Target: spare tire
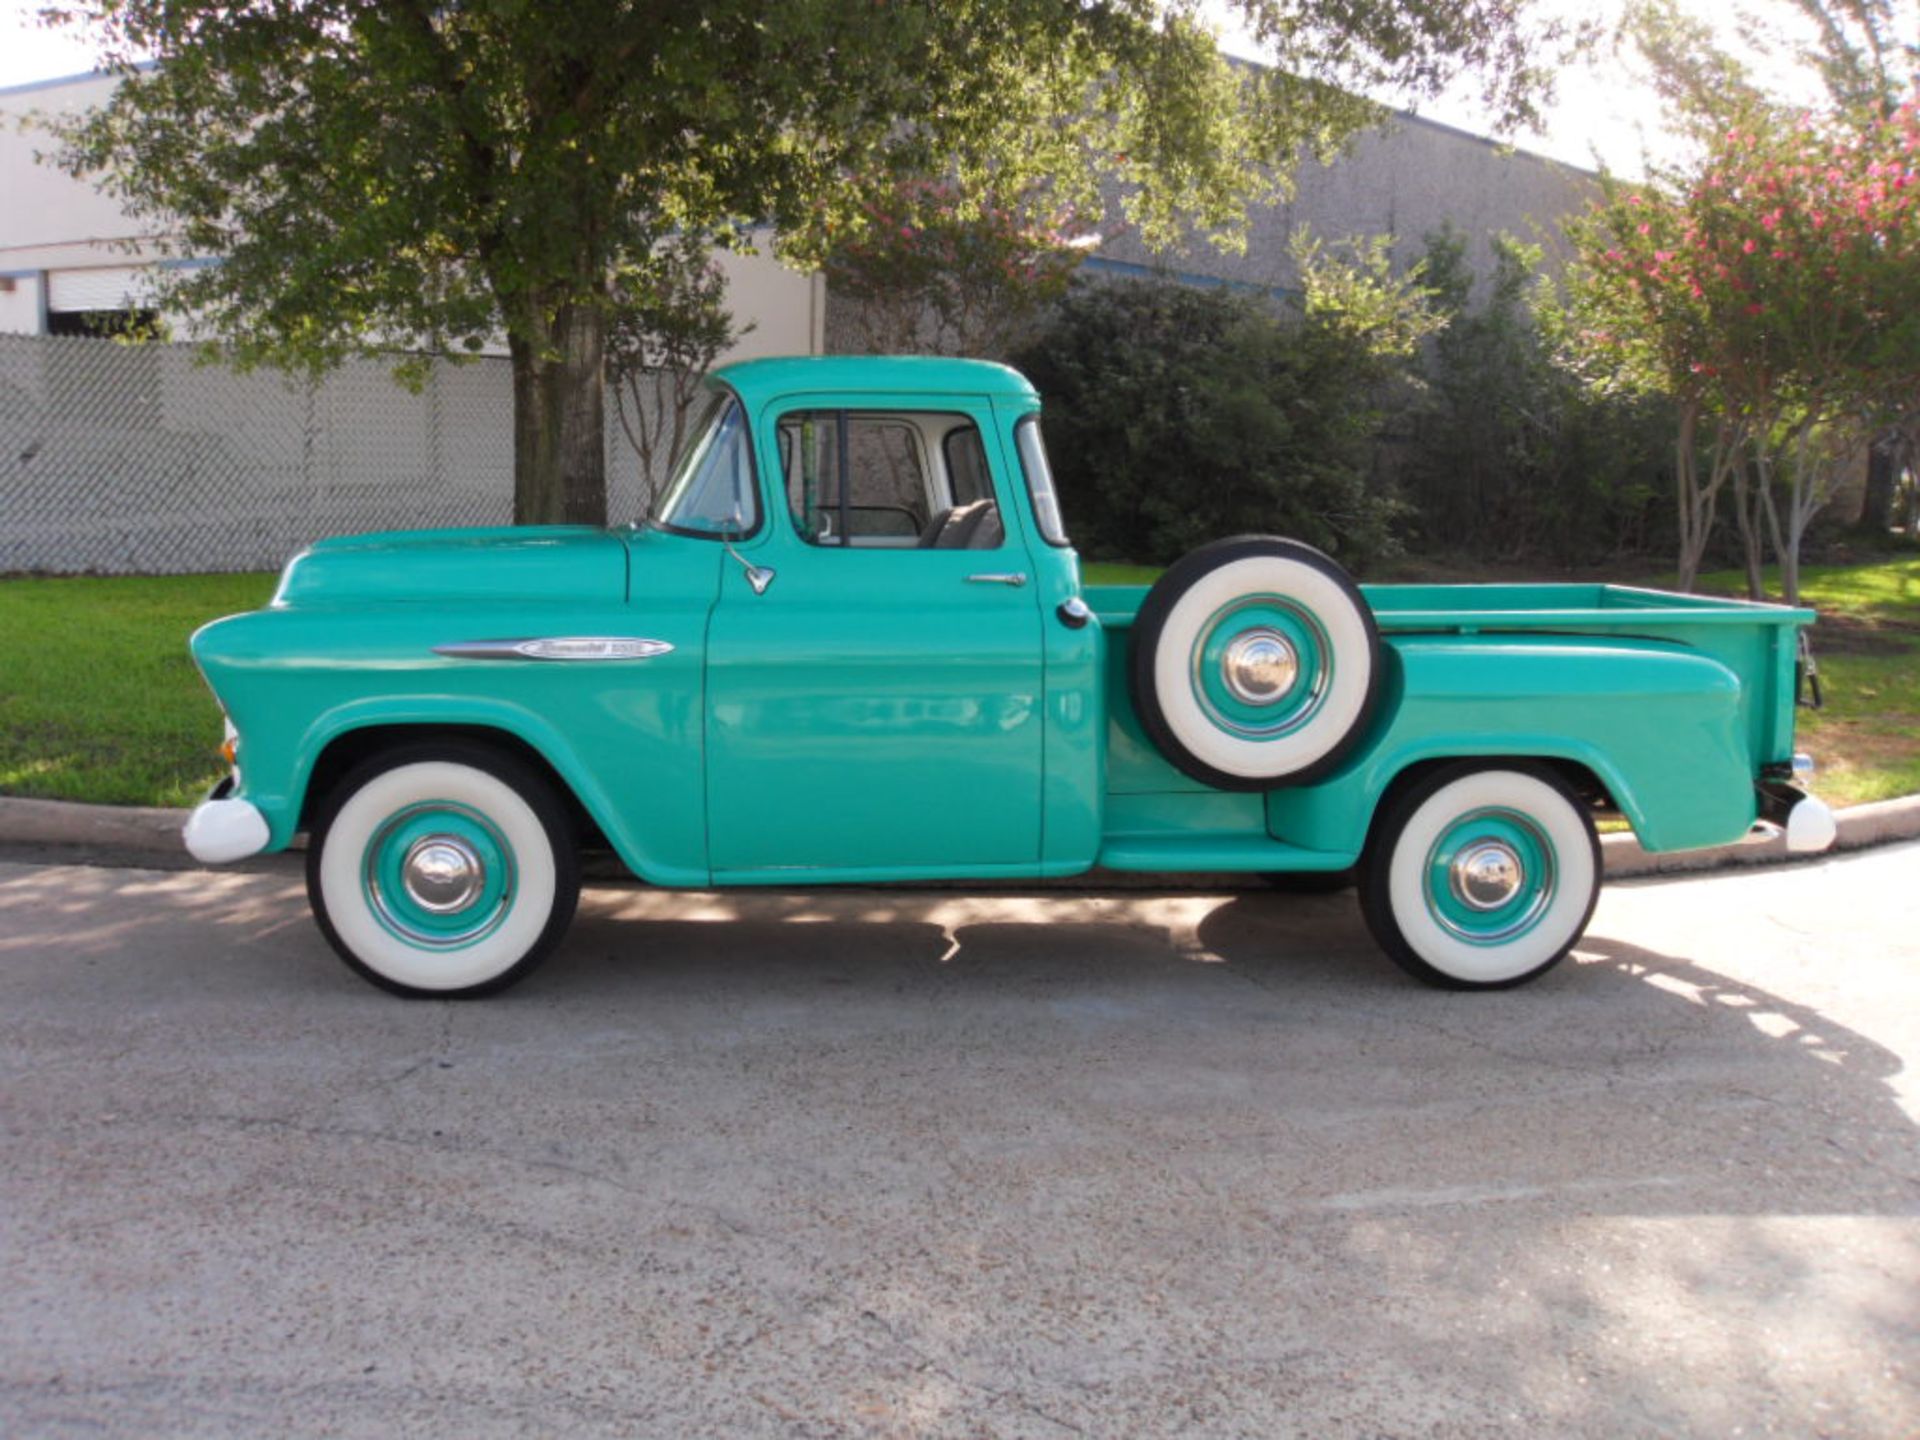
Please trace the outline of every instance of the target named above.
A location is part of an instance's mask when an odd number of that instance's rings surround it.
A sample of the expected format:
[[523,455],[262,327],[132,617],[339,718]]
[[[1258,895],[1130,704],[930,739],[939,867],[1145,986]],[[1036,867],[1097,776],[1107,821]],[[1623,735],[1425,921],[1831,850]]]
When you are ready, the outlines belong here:
[[1146,735],[1169,762],[1193,779],[1226,790],[1260,790],[1307,782],[1336,768],[1362,738],[1375,707],[1381,670],[1377,624],[1359,587],[1335,561],[1307,544],[1277,537],[1247,536],[1213,542],[1187,554],[1166,571],[1143,601],[1132,630],[1129,675],[1132,701]]

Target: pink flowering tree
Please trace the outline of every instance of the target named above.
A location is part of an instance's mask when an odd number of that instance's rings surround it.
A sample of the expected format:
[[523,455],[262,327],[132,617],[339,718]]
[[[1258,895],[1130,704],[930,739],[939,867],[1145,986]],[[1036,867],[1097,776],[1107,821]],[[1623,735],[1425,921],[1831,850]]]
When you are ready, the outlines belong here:
[[1687,172],[1634,188],[1610,182],[1603,200],[1571,228],[1578,255],[1573,284],[1588,348],[1629,378],[1666,389],[1680,401],[1683,418],[1676,463],[1680,481],[1680,582],[1692,586],[1720,491],[1731,481],[1748,551],[1749,586],[1758,592],[1762,546],[1773,549],[1787,600],[1798,598],[1799,551],[1808,526],[1866,443],[1914,406],[1920,385],[1920,107],[1912,98],[1892,111],[1853,118],[1787,116],[1756,106],[1709,138],[1700,161]]
[[856,323],[861,348],[878,353],[929,353],[995,357],[1008,353],[1043,307],[1063,295],[1084,258],[1101,240],[1095,220],[1033,188],[1016,195],[970,195],[953,182],[912,179],[891,184],[862,208],[854,224],[829,237],[823,269],[832,295],[857,302]]

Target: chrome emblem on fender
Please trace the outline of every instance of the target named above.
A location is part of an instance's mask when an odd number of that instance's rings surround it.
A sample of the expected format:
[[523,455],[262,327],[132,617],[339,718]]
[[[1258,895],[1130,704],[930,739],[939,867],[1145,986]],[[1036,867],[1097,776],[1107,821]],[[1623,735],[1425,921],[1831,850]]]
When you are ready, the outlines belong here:
[[598,661],[647,659],[671,652],[675,646],[662,640],[635,637],[563,636],[459,642],[433,647],[434,653],[451,658],[558,661]]

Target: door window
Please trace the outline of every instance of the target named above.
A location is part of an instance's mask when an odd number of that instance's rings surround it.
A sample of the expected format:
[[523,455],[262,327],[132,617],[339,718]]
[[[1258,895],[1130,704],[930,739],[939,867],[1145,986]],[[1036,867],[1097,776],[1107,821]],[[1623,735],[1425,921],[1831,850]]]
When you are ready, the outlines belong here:
[[814,410],[787,413],[776,426],[779,455],[791,520],[800,536],[812,544],[831,547],[995,549],[1005,541],[978,429],[965,415]]

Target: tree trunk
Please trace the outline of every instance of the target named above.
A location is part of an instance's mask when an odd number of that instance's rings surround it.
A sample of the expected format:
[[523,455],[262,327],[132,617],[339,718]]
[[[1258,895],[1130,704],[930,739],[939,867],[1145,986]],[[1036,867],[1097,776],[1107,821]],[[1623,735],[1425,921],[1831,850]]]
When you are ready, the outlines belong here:
[[1744,459],[1737,462],[1734,472],[1735,508],[1749,600],[1765,600],[1764,577],[1764,547],[1760,513],[1768,482],[1764,474],[1755,476]]
[[607,516],[604,395],[605,315],[595,306],[565,305],[549,310],[535,301],[525,319],[526,334],[510,336],[514,400],[514,523],[605,525]]
[[1897,458],[1899,444],[1896,435],[1883,435],[1870,449],[1862,506],[1856,524],[1858,529],[1871,537],[1884,538],[1893,523],[1893,507],[1898,469]]
[[1682,407],[1675,449],[1675,470],[1678,534],[1676,587],[1683,592],[1691,592],[1696,584],[1707,532],[1711,524],[1710,496],[1702,496],[1697,466],[1698,404],[1689,402]]

